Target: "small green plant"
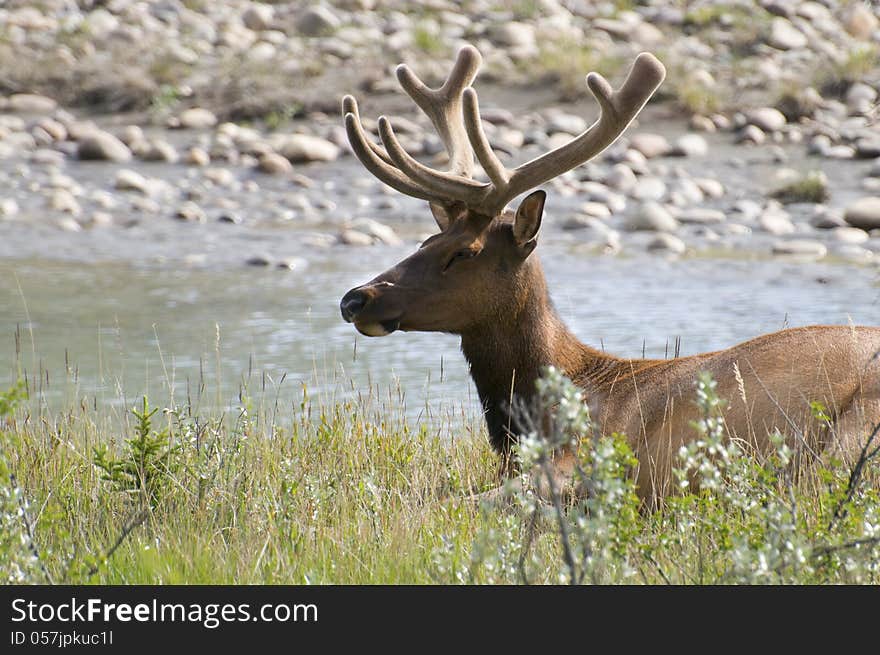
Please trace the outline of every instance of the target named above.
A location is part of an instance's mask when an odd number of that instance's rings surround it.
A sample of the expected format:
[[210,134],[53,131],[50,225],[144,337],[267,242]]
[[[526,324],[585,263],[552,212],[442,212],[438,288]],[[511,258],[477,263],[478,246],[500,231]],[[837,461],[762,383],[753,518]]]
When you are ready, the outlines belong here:
[[771,192],[770,196],[779,200],[784,203],[812,203],[817,204],[826,202],[830,196],[827,177],[820,171],[812,171],[798,179]]
[[442,39],[435,23],[421,22],[414,27],[413,34],[413,43],[415,47],[426,54],[437,55],[444,53],[447,49]]
[[528,75],[548,78],[554,82],[562,100],[576,100],[588,95],[589,91],[584,81],[585,71],[600,71],[607,77],[613,77],[620,71],[623,62],[621,58],[613,55],[602,54],[583,42],[569,38],[541,39],[538,46],[539,50],[535,57],[523,63],[524,70]]
[[181,464],[179,456],[181,449],[179,445],[173,443],[168,428],[157,431],[153,429],[152,417],[158,412],[158,408],[150,409],[146,398],[144,396],[142,410],[135,409],[131,411],[136,418],[135,436],[125,441],[124,450],[120,458],[112,457],[106,443],[94,448],[93,464],[102,471],[103,480],[109,482],[114,491],[138,498],[142,507],[154,506],[162,499],[163,493],[180,470]]

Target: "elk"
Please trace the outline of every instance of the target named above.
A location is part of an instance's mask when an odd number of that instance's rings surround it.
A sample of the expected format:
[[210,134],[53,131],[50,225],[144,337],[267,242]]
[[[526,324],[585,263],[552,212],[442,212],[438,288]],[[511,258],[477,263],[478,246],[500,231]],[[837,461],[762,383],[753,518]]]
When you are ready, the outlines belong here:
[[[366,137],[353,96],[342,100],[346,132],[354,153],[372,174],[401,193],[427,201],[440,231],[424,241],[416,252],[372,280],[347,292],[340,303],[342,317],[364,335],[378,337],[401,331],[435,331],[458,334],[484,411],[490,442],[506,463],[522,427],[510,401],[514,396],[526,403],[536,395],[535,382],[547,365],[555,366],[583,390],[595,428],[602,434],[625,434],[640,464],[634,474],[639,496],[648,501],[661,498],[671,490],[671,469],[677,449],[697,436],[690,423],[699,418],[694,384],[700,371],[708,371],[715,379],[719,396],[729,401],[723,414],[729,438],[747,441],[760,454],[772,447],[768,434],[776,429],[810,452],[852,456],[880,415],[880,327],[820,326],[785,329],[719,351],[660,360],[619,358],[581,343],[567,328],[553,307],[536,248],[546,195],[541,189],[524,196],[514,211],[505,209],[508,202],[595,157],[615,141],[645,105],[666,76],[662,63],[649,53],[638,54],[622,86],[616,90],[598,73],[590,73],[585,80],[601,111],[597,121],[573,140],[510,171],[493,152],[482,126],[476,91],[471,87],[482,58],[474,47],[464,46],[443,86],[429,89],[405,64],[395,70],[402,88],[431,120],[448,151],[449,169],[443,172],[422,164],[403,149],[387,117],[377,119],[381,146]],[[553,458],[553,474],[561,483],[571,479],[575,458],[570,448],[561,448]],[[821,402],[829,418],[814,417],[810,402]],[[475,180],[475,157],[489,180]],[[502,467],[512,476],[516,465]]]

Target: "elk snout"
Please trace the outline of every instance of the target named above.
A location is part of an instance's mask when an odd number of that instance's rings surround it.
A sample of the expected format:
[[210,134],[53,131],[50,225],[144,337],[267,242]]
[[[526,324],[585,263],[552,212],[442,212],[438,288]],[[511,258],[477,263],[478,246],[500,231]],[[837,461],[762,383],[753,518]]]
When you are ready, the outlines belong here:
[[360,286],[347,292],[343,297],[340,303],[340,308],[343,319],[347,322],[351,323],[364,307],[369,298],[366,292]]

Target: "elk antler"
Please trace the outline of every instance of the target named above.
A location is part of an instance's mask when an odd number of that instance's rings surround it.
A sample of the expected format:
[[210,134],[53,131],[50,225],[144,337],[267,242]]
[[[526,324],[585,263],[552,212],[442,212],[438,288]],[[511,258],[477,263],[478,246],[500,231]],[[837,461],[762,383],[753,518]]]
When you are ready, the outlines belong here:
[[[437,89],[428,88],[404,65],[397,67],[397,77],[403,88],[432,121],[449,154],[450,166],[448,171],[435,170],[420,163],[402,148],[388,119],[381,115],[378,125],[384,150],[367,138],[361,125],[356,102],[352,95],[343,98],[343,111],[347,133],[354,153],[376,177],[404,194],[440,203],[459,201],[472,209],[491,216],[500,211],[515,197],[593,158],[614,142],[636,116],[664,79],[665,67],[650,53],[639,53],[622,87],[615,92],[602,76],[594,72],[587,75],[587,85],[600,106],[600,117],[594,124],[567,144],[523,164],[512,171],[504,167],[492,149],[482,127],[476,91],[468,86],[475,77],[481,61],[478,51],[470,45],[461,49],[447,81]],[[487,174],[489,182],[473,181],[474,154]]]

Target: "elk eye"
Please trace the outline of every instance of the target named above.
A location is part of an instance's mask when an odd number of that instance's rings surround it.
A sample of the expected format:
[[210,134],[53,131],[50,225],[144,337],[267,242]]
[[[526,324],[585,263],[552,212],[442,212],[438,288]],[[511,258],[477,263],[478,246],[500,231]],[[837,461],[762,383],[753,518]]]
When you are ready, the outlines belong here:
[[445,270],[449,269],[454,263],[464,260],[470,259],[476,256],[479,252],[469,249],[462,249],[464,250],[457,251],[450,259],[444,269]]

